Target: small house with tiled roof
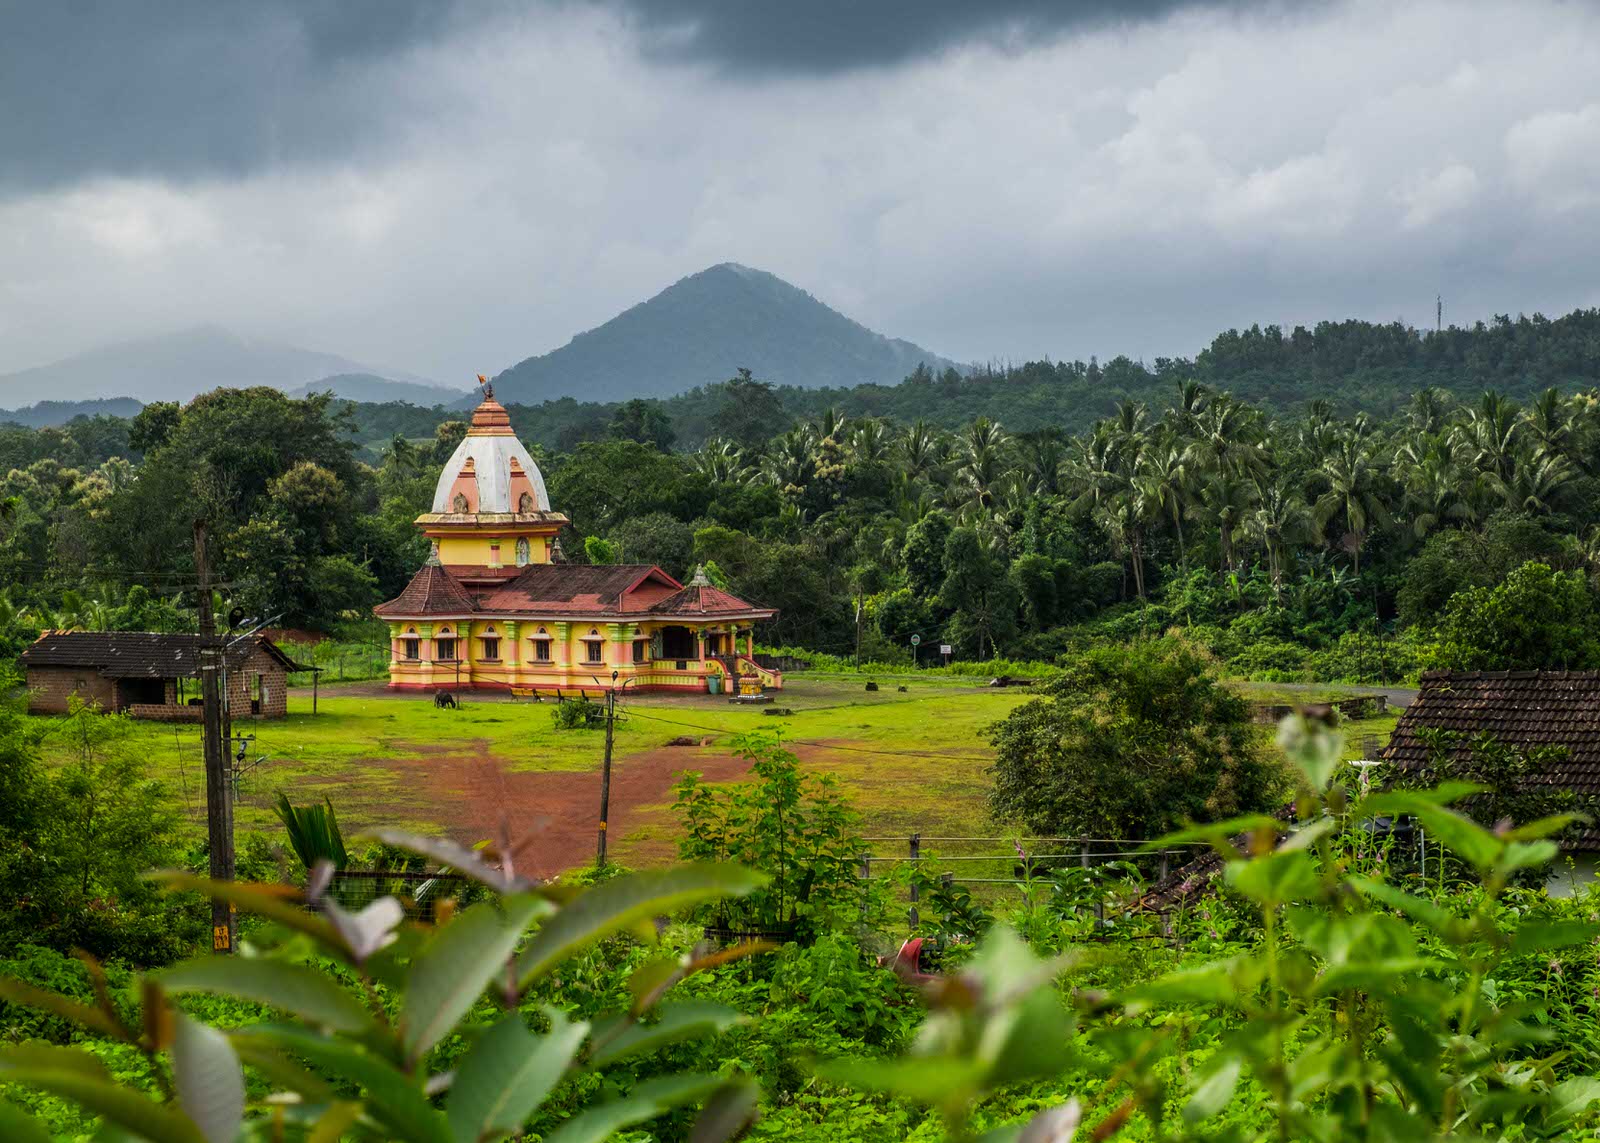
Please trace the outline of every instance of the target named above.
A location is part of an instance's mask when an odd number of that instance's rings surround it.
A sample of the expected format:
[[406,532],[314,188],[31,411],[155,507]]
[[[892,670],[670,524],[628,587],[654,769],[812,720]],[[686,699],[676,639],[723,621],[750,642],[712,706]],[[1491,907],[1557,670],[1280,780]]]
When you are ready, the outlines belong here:
[[[30,713],[65,713],[75,698],[105,710],[158,721],[201,721],[200,688],[201,636],[182,633],[47,631],[21,653],[20,661],[25,671]],[[256,634],[227,642],[222,662],[228,712],[233,719],[284,717],[289,672],[306,670],[265,635]]]
[[[1585,799],[1600,798],[1600,671],[1529,670],[1504,672],[1424,672],[1417,697],[1405,711],[1380,758],[1401,769],[1422,767],[1431,757],[1424,733],[1431,729],[1460,734],[1462,750],[1472,738],[1485,734],[1510,747],[1562,747],[1565,755],[1537,780],[1568,789]],[[1564,836],[1561,848],[1591,877],[1600,858],[1600,825],[1592,825]]]
[[429,557],[400,595],[374,609],[390,628],[390,686],[399,689],[527,689],[546,692],[618,688],[681,691],[732,690],[739,679],[758,679],[761,687],[781,688],[782,676],[754,661],[754,625],[777,613],[717,588],[700,571],[686,586],[653,565],[579,565],[562,560],[557,535],[568,518],[551,508],[538,465],[512,431],[507,411],[486,392],[465,437],[441,472],[431,509],[415,521],[432,546]]

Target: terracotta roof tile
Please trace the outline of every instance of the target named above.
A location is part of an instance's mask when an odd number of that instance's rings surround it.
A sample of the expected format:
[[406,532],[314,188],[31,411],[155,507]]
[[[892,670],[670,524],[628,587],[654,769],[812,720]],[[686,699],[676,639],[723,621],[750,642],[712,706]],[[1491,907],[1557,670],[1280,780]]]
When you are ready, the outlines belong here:
[[[1600,797],[1600,671],[1436,672],[1423,673],[1419,694],[1403,714],[1381,758],[1401,768],[1420,767],[1430,755],[1419,734],[1425,727],[1453,731],[1468,737],[1487,733],[1506,745],[1566,747],[1567,755],[1547,777],[1585,797]],[[1569,849],[1600,850],[1600,829],[1589,828],[1570,841]]]
[[470,593],[444,567],[430,561],[420,569],[397,598],[377,606],[374,610],[377,615],[404,618],[434,615],[458,615],[476,611],[476,605]]
[[[91,669],[108,678],[163,678],[192,677],[198,674],[201,635],[190,633],[109,632],[73,632],[46,632],[21,653],[20,660],[27,667],[73,667]],[[233,668],[247,659],[260,647],[290,671],[306,670],[266,636],[258,634],[233,643],[226,652],[226,664]]]

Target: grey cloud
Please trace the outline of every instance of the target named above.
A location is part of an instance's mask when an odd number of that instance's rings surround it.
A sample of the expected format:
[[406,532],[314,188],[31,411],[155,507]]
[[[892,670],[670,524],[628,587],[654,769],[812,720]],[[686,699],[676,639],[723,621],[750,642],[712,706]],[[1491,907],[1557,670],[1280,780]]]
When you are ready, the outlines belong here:
[[624,0],[643,33],[648,50],[657,56],[707,61],[735,73],[771,71],[825,74],[859,67],[900,63],[959,43],[983,40],[1005,45],[1031,45],[1062,34],[1119,23],[1130,24],[1160,18],[1184,9],[1236,6],[1226,0],[818,0],[754,3],[749,0]]
[[380,141],[409,108],[404,85],[387,83],[376,90],[360,81],[372,68],[415,46],[429,44],[480,10],[423,0],[161,0],[155,3],[127,3],[122,0],[5,0],[0,3],[0,129],[0,190],[30,190],[99,175],[183,177],[244,174],[270,162],[352,154]]

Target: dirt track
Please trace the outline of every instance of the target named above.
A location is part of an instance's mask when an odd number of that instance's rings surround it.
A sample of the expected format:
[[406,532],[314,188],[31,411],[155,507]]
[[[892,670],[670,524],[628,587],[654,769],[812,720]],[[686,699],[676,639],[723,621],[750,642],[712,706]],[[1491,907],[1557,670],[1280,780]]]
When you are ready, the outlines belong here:
[[[437,811],[436,823],[457,840],[468,845],[497,834],[503,818],[509,825],[519,869],[536,876],[549,876],[592,860],[596,842],[600,783],[597,771],[512,771],[483,744],[468,752],[434,745],[412,744],[416,757],[371,761],[398,770],[403,782],[426,783]],[[665,818],[641,810],[671,802],[671,787],[683,770],[700,770],[708,782],[736,780],[745,775],[749,763],[711,749],[663,747],[627,756],[614,764],[611,787],[609,831],[613,847],[632,830]],[[652,856],[671,857],[668,843],[646,843],[635,850]]]

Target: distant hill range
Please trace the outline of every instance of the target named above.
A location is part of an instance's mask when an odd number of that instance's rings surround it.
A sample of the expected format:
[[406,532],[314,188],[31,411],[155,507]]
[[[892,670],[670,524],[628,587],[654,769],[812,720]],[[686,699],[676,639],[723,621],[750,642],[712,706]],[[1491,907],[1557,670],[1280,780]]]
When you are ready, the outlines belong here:
[[498,400],[528,404],[569,396],[592,401],[614,401],[637,397],[665,398],[732,377],[742,366],[764,381],[807,388],[853,386],[866,383],[895,384],[923,363],[936,372],[957,364],[915,344],[881,335],[840,314],[806,292],[766,272],[726,262],[691,275],[552,352],[519,362],[493,379]]
[[115,398],[78,401],[41,401],[29,406],[13,410],[0,409],[0,424],[11,423],[33,428],[60,426],[79,416],[104,415],[131,419],[143,408],[142,402],[129,398]]
[[[449,390],[408,374],[385,374],[342,356],[241,336],[217,326],[202,326],[183,331],[101,347],[45,365],[0,376],[0,407],[27,407],[43,401],[69,402],[131,397],[145,403],[163,400],[184,401],[219,386],[237,387],[268,386],[288,392],[333,388],[336,393],[348,380],[361,395],[356,400],[406,400],[427,405],[458,399],[466,390]],[[396,386],[393,396],[381,396],[383,384]]]
[[476,400],[477,389],[452,388],[420,382],[399,381],[369,373],[346,373],[329,376],[288,391],[289,396],[301,398],[315,392],[331,391],[337,398],[360,403],[384,403],[401,401],[422,407],[458,404],[464,400]]

